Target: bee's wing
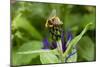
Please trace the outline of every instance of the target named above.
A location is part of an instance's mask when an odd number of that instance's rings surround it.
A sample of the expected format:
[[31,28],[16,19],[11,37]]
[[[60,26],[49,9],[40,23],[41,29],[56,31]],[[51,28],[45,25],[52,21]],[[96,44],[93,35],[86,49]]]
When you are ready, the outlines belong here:
[[53,9],[51,13],[48,18],[48,20],[55,16],[56,16],[56,9]]
[[52,17],[56,16],[56,9],[53,9],[46,22],[45,27],[48,27],[48,19],[49,21]]

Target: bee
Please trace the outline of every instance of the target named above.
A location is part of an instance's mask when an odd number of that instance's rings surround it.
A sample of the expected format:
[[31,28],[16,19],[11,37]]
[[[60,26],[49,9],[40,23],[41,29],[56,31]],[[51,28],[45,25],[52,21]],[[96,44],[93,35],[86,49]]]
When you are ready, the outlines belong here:
[[58,16],[54,15],[54,16],[49,17],[49,20],[48,18],[45,24],[45,27],[48,28],[49,28],[49,32],[51,33],[52,37],[53,40],[57,40],[60,36],[61,38],[61,33],[62,29],[61,28],[63,24],[60,20]]
[[63,24],[60,20],[59,17],[55,16],[53,17],[52,17],[46,21],[45,27],[48,28],[46,27],[50,28],[57,27],[57,26],[61,26]]

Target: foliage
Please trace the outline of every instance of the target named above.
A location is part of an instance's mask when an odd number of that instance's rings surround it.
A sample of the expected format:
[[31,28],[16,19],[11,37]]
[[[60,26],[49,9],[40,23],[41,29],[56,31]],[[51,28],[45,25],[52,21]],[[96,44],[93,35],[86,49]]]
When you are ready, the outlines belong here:
[[[70,58],[67,62],[69,62],[73,60],[79,62],[90,61],[94,61],[95,59],[95,46],[96,48],[95,41],[96,21],[95,14],[96,16],[95,6],[75,5],[67,4],[69,5],[63,4],[59,4],[51,3],[53,4],[46,3],[42,3],[24,2],[16,2],[16,3],[11,5],[11,19],[12,31],[11,36],[12,44],[11,65],[15,65],[13,66],[20,65],[38,64],[44,64],[53,63],[58,63],[59,61],[54,54],[56,54],[56,50],[51,50],[50,52],[52,53],[48,53],[48,50],[44,51],[37,51],[41,54],[39,56],[38,53],[22,54],[18,54],[18,52],[33,51],[37,50],[41,50],[43,47],[43,39],[45,38],[49,38],[49,40],[51,40],[50,37],[48,30],[45,27],[46,20],[47,20],[50,14],[53,9],[56,9],[57,13],[57,15],[63,23],[63,29],[66,31],[70,30],[74,37],[78,36],[82,30],[83,30],[88,23],[92,23],[92,26],[89,28],[88,29],[84,36],[79,36],[80,37],[79,40],[73,45],[77,45],[77,55],[73,56],[74,59]],[[75,39],[74,40],[78,39],[78,37]],[[47,60],[48,62],[44,61]],[[71,44],[70,42],[69,44]]]

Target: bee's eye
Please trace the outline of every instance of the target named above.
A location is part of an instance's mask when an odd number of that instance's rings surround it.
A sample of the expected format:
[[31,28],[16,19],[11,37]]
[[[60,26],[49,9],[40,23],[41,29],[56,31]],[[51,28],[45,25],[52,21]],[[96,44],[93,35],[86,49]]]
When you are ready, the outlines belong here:
[[54,18],[51,20],[54,21],[56,19]]
[[51,20],[48,20],[49,25],[53,25],[52,24]]

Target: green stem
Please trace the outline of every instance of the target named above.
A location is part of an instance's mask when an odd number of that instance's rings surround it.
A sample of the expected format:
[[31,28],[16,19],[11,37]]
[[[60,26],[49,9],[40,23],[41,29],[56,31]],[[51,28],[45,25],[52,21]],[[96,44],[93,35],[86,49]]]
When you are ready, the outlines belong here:
[[65,62],[64,60],[63,53],[63,52],[61,40],[60,38],[57,42],[57,47],[59,55],[59,57],[61,61],[61,62]]
[[66,51],[65,51],[63,55],[64,57],[68,56],[69,52],[70,52],[72,47],[76,45],[85,33],[88,29],[89,26],[93,24],[92,23],[88,23],[90,24],[87,24],[81,33],[73,39],[72,40],[69,44],[69,46],[68,46]]

